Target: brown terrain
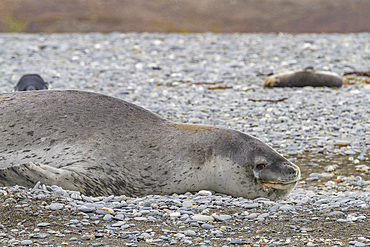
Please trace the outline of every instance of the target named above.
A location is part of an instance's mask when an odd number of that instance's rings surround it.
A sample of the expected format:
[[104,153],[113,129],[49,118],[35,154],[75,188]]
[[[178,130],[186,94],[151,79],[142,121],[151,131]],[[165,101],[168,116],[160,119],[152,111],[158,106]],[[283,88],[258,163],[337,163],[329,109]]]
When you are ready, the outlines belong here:
[[191,32],[289,32],[293,33],[312,32],[330,33],[370,32],[370,0],[364,0],[157,0],[153,1],[143,0],[67,0],[60,1],[54,0],[0,0],[0,32],[27,32],[34,33],[43,32],[47,33],[58,32],[178,32],[186,33]]

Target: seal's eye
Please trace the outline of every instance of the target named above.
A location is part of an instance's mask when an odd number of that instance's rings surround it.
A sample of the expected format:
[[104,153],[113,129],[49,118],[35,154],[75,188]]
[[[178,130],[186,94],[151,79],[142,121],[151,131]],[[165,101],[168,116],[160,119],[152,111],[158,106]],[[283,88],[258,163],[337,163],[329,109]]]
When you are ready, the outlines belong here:
[[264,164],[258,164],[257,166],[256,164],[256,169],[259,170],[260,170],[264,169],[266,165]]

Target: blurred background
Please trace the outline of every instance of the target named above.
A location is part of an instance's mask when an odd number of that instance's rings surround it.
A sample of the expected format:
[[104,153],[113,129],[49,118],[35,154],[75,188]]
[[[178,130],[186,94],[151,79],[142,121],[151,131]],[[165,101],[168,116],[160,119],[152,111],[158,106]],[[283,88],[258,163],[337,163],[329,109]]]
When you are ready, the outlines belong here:
[[185,33],[196,32],[280,32],[300,33],[304,32],[329,33],[370,32],[370,0],[153,0],[17,0],[0,0],[0,32],[28,32],[32,33],[77,32],[177,32]]

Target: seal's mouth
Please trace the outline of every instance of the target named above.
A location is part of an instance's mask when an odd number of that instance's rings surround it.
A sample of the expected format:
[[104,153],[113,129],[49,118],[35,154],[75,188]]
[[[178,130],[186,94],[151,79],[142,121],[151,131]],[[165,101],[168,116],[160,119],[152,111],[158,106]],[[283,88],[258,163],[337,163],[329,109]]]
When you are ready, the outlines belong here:
[[278,190],[290,190],[294,188],[296,186],[297,182],[298,181],[293,181],[295,182],[287,183],[276,183],[262,182],[263,187],[265,191],[270,191],[271,188]]

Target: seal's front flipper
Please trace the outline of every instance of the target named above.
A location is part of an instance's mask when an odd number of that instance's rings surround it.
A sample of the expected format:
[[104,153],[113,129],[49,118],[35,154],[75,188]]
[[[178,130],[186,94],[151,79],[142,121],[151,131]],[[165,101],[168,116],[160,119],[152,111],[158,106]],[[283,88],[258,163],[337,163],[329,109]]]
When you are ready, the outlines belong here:
[[19,185],[27,187],[32,187],[39,181],[44,184],[51,185],[57,185],[65,189],[78,191],[79,189],[76,185],[74,181],[80,177],[76,172],[60,168],[51,167],[51,166],[37,164],[31,163],[26,164],[22,164],[0,169],[0,186],[10,186]]

